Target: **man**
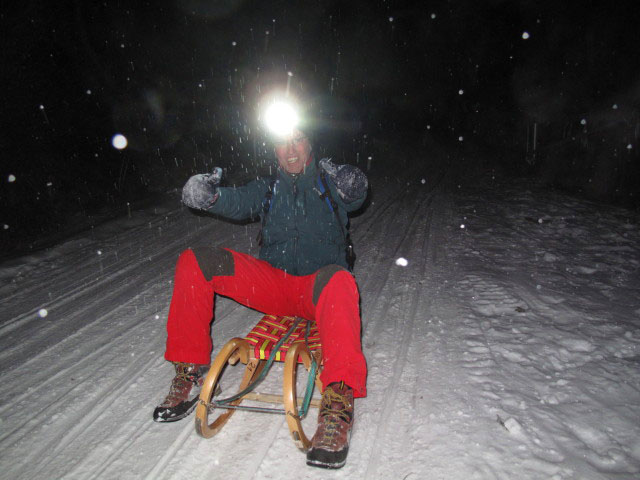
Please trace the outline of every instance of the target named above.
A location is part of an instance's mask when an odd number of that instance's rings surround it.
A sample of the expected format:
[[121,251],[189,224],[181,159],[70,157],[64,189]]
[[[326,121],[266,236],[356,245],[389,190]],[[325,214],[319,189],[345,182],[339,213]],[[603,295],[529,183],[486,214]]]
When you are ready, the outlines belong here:
[[260,178],[238,188],[220,187],[220,169],[213,175],[195,175],[189,179],[183,190],[183,203],[187,206],[236,220],[262,217],[261,245],[259,259],[231,250],[207,246],[188,249],[179,256],[167,326],[168,336],[165,358],[177,367],[168,397],[154,410],[154,420],[160,422],[176,421],[187,416],[195,406],[201,385],[209,365],[211,349],[210,326],[215,294],[227,296],[244,305],[268,314],[300,317],[316,321],[323,346],[323,368],[321,379],[324,388],[317,429],[307,456],[307,464],[328,468],[341,468],[346,462],[350,432],[353,424],[353,398],[366,396],[366,363],[361,349],[360,334],[359,296],[355,279],[347,269],[347,212],[356,210],[363,204],[367,193],[367,179],[362,171],[351,165],[334,165],[328,158],[315,163],[310,142],[304,131],[294,130],[274,143],[278,166],[276,179]]

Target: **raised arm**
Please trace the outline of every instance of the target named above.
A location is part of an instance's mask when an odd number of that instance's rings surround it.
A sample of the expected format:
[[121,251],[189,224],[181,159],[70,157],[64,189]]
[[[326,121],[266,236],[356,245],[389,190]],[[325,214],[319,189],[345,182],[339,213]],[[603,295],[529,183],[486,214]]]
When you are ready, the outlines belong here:
[[263,199],[269,184],[263,179],[258,179],[240,187],[220,187],[222,170],[217,166],[212,174],[198,174],[191,177],[184,186],[182,194],[182,201],[188,207],[236,220],[243,220],[259,216]]

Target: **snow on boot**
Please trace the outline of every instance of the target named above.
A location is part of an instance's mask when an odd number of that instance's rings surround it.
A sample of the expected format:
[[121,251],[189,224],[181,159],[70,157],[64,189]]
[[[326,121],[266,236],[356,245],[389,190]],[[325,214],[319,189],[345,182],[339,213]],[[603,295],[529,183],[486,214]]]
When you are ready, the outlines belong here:
[[346,462],[348,451],[354,412],[353,401],[353,389],[342,382],[336,382],[327,386],[322,395],[322,400],[318,418],[318,428],[312,439],[311,449],[307,453],[307,465],[333,469],[341,468]]
[[176,374],[172,381],[169,393],[162,404],[154,409],[153,418],[155,422],[171,422],[180,420],[190,414],[194,409],[200,393],[200,390],[209,367],[209,365],[202,365],[178,362],[173,362],[176,370]]

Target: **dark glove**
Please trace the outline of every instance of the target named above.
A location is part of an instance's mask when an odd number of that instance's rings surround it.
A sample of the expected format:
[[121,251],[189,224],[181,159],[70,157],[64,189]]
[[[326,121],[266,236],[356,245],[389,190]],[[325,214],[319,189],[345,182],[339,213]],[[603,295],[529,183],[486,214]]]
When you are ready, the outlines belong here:
[[366,175],[359,168],[349,164],[341,165],[336,165],[329,159],[322,159],[319,163],[320,167],[325,171],[335,185],[340,196],[346,203],[350,203],[356,200],[363,198],[366,194],[368,186],[368,181]]
[[222,174],[222,169],[216,166],[212,174],[199,174],[191,176],[183,188],[182,195],[182,202],[188,207],[201,210],[205,210],[211,207],[217,200],[219,196],[218,187],[220,183]]

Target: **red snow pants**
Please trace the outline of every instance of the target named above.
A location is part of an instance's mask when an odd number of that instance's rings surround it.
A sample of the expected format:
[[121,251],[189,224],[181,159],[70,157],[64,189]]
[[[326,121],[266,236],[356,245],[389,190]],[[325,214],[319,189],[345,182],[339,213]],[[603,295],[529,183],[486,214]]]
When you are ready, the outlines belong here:
[[[324,386],[341,380],[354,389],[354,397],[366,396],[366,362],[362,352],[360,335],[359,294],[354,277],[347,271],[339,267],[330,268],[329,276],[321,270],[310,275],[298,276],[289,274],[249,255],[225,249],[233,255],[233,275],[215,275],[207,280],[193,251],[189,248],[180,255],[176,267],[173,293],[170,306],[167,327],[166,360],[209,365],[212,346],[210,329],[214,308],[215,294],[226,296],[246,306],[264,313],[280,316],[296,316],[315,321],[321,338],[324,367],[320,377]],[[315,285],[318,278],[320,285]]]

